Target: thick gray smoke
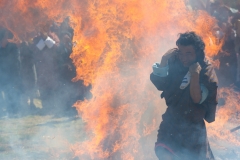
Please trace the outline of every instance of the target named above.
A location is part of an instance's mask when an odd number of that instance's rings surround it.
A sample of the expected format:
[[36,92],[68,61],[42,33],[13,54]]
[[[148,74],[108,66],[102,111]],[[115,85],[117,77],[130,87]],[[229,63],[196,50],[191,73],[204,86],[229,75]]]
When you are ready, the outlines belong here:
[[[80,156],[76,156],[76,148],[72,149],[72,145],[86,141],[89,136],[86,131],[85,124],[77,114],[76,109],[72,106],[76,101],[85,99],[91,99],[91,86],[85,87],[81,81],[75,82],[70,81],[76,74],[76,68],[70,63],[61,66],[62,68],[61,73],[55,70],[59,64],[66,61],[71,62],[69,58],[68,48],[60,41],[60,48],[53,57],[51,50],[46,46],[45,50],[50,50],[49,54],[40,55],[42,52],[38,50],[36,52],[31,47],[35,47],[43,39],[42,35],[36,41],[24,42],[17,46],[12,43],[5,49],[0,47],[0,117],[0,126],[0,159],[9,160],[15,159],[19,160],[46,159],[66,159],[70,160],[85,159]],[[176,37],[161,37],[162,39],[154,37],[145,37],[142,43],[146,46],[155,43],[159,43],[160,48],[154,48],[147,56],[153,56],[150,58],[142,57],[132,57],[133,54],[138,55],[138,46],[133,46],[134,40],[124,39],[124,43],[127,47],[126,51],[122,45],[123,53],[129,52],[126,62],[121,64],[120,71],[123,78],[140,73],[143,79],[134,79],[134,83],[141,81],[141,88],[133,88],[136,93],[120,102],[116,93],[115,99],[113,106],[123,103],[133,104],[139,106],[139,111],[143,110],[145,111],[138,126],[140,135],[148,135],[143,138],[139,138],[139,143],[142,147],[142,153],[136,153],[134,158],[137,159],[142,155],[146,155],[152,159],[156,159],[154,151],[154,144],[156,140],[158,126],[161,121],[161,115],[165,112],[166,106],[164,100],[160,100],[160,94],[152,84],[149,79],[149,75],[152,71],[151,66],[154,62],[159,62],[163,54],[169,49],[175,47],[175,42],[171,39],[175,39],[180,30],[172,30],[171,34]],[[217,160],[234,159],[239,159],[239,146],[234,146],[230,143],[218,140],[214,140],[210,138],[210,144],[215,156]],[[147,107],[142,105],[141,100],[148,96],[152,93],[153,101],[158,101],[158,105],[157,112],[155,112],[156,107],[154,103],[149,103]],[[65,39],[68,45],[72,35],[70,31],[62,33],[58,36]],[[30,8],[32,15],[36,15],[47,19],[47,15],[40,16],[42,10]],[[105,148],[112,148],[111,137],[104,143]],[[81,25],[82,29],[88,25],[88,16],[86,16]],[[101,83],[100,76],[96,81],[96,85],[103,87],[110,87]],[[130,88],[128,80],[118,88]],[[133,66],[137,68],[138,64],[142,64],[141,71],[131,68]],[[122,40],[122,36],[118,29],[118,32],[113,32],[113,34],[117,33],[117,37]],[[146,129],[149,125],[152,127],[149,134]],[[14,6],[12,1],[5,7]],[[25,24],[21,24],[18,29],[23,29]],[[8,13],[6,10],[3,15],[7,17]],[[126,147],[121,150],[127,152],[128,148]],[[55,30],[55,26],[52,24],[51,29]],[[158,118],[153,122],[153,116]],[[106,45],[106,50],[110,50],[107,44]],[[63,60],[57,58],[65,56]],[[144,15],[149,19],[150,15]],[[85,4],[82,0],[80,4]],[[110,28],[107,32],[112,32]],[[81,7],[86,10],[87,7]],[[151,58],[151,61],[145,62]],[[122,90],[118,90],[113,93],[115,93]],[[125,111],[129,112],[131,108]],[[95,3],[95,7],[99,4]],[[125,25],[129,25],[127,21]],[[35,32],[28,36],[32,36]],[[27,37],[24,33],[23,37]],[[135,65],[130,64],[135,63]]]

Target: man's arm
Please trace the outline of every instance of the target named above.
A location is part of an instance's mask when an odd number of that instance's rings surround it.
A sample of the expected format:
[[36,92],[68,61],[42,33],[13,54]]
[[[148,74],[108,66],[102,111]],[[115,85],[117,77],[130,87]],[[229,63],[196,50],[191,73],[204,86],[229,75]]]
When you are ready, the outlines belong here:
[[150,76],[150,79],[155,86],[158,90],[163,91],[167,85],[168,79],[167,81],[168,77],[167,79],[168,75],[167,77],[168,73],[168,66],[162,67],[160,67],[160,64],[156,63],[153,66],[153,71]]
[[189,67],[189,71],[191,75],[190,86],[190,94],[192,99],[194,103],[200,103],[200,102],[202,98],[202,94],[200,85],[199,80],[199,76],[201,69],[201,65],[200,67],[199,63],[196,63],[194,64]]
[[167,87],[169,82],[168,70],[169,70],[168,63],[169,58],[170,58],[176,54],[177,49],[171,49],[163,55],[160,63],[156,63],[152,66],[153,70],[153,71],[150,76],[150,79],[155,86],[158,90],[162,91]]
[[190,87],[190,94],[192,99],[194,103],[200,103],[202,97],[200,85],[199,80],[199,74],[197,73],[193,73],[195,74],[191,74]]

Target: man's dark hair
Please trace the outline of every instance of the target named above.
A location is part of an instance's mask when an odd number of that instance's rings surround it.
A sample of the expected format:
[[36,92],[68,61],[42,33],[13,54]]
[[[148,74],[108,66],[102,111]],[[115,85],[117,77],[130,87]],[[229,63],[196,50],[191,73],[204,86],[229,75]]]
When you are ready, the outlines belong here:
[[199,62],[203,62],[205,57],[204,48],[205,50],[205,44],[200,36],[199,36],[194,32],[184,32],[186,33],[181,33],[177,41],[176,40],[176,45],[179,46],[179,45],[186,46],[192,45],[194,48],[197,55],[197,61]]

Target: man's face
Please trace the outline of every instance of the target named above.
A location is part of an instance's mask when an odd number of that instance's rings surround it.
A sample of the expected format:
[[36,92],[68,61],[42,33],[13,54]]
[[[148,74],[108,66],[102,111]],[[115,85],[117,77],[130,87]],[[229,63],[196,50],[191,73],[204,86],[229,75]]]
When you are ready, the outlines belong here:
[[194,63],[195,63],[197,58],[194,47],[191,45],[185,46],[179,45],[178,47],[179,51],[178,56],[180,60],[184,67],[188,67]]

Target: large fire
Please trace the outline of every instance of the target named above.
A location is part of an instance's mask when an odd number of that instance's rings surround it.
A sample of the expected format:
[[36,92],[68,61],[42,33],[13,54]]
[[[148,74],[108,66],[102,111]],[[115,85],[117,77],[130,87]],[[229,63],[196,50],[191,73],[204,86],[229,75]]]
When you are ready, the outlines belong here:
[[[60,21],[67,16],[70,16],[71,24],[74,29],[74,41],[77,42],[71,57],[77,68],[77,75],[73,81],[83,79],[86,86],[92,84],[92,90],[93,98],[89,100],[80,101],[75,104],[80,116],[86,124],[86,131],[89,135],[86,141],[76,144],[72,146],[76,156],[85,159],[122,159],[126,160],[137,159],[155,159],[153,148],[154,144],[151,140],[151,136],[155,136],[159,123],[161,119],[161,115],[165,108],[164,102],[160,102],[159,94],[150,82],[149,77],[152,65],[155,61],[159,61],[163,53],[170,48],[175,47],[175,43],[178,33],[193,30],[202,36],[206,44],[206,52],[209,57],[216,55],[221,46],[217,41],[212,32],[216,22],[205,11],[194,12],[187,10],[183,0],[81,0],[58,0],[54,1],[46,0],[38,0],[34,1],[26,0],[0,0],[0,22],[14,33],[16,41],[27,41],[31,40],[32,36],[43,24],[55,21]],[[222,117],[225,107],[219,110],[218,117],[225,119],[221,122],[220,131],[229,119],[228,117]],[[218,134],[212,131],[212,135]],[[229,116],[232,111],[228,112]]]

